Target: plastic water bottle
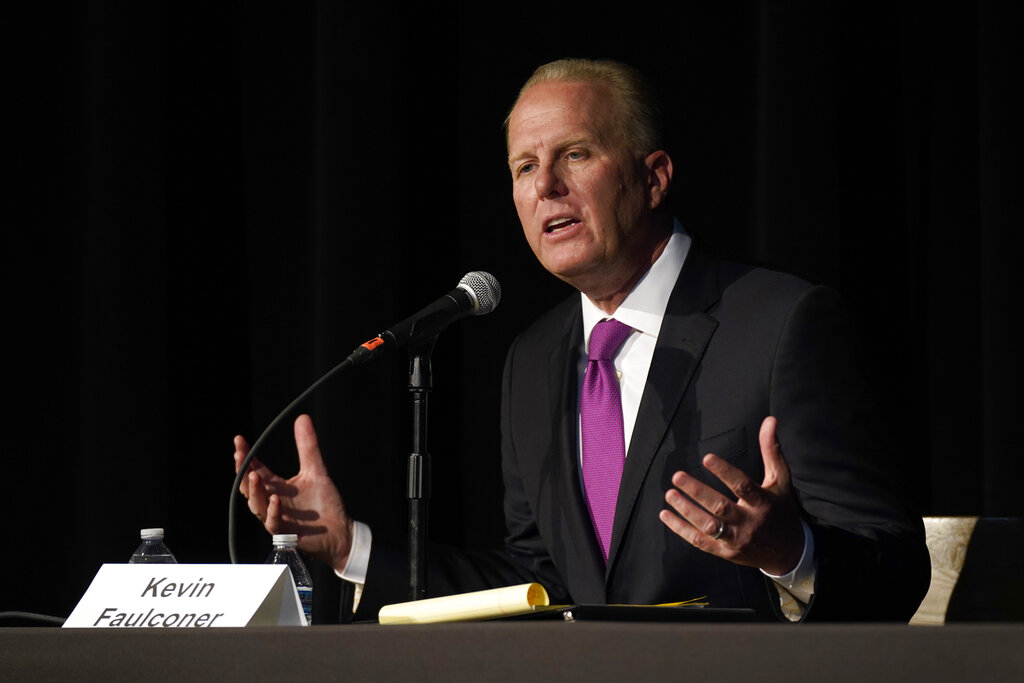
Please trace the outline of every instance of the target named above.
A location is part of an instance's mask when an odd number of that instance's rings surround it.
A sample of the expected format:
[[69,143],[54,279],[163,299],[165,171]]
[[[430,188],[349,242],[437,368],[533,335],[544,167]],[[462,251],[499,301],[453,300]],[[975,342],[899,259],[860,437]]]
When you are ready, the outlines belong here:
[[164,542],[164,528],[147,528],[140,531],[142,541],[130,558],[129,563],[169,563],[177,564],[176,559]]
[[296,549],[297,543],[297,534],[274,534],[273,539],[273,548],[265,563],[270,564],[286,564],[290,569],[300,600],[305,617],[306,626],[312,625],[312,600],[313,586],[311,576],[308,570]]

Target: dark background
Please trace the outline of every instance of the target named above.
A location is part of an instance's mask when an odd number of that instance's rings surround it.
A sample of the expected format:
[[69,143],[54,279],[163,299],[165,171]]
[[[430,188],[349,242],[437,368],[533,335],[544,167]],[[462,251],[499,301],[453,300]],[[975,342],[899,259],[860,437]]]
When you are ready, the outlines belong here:
[[[161,526],[181,562],[226,562],[233,434],[257,437],[280,410],[363,341],[448,291],[469,269],[493,272],[505,291],[496,313],[449,328],[435,347],[429,428],[435,473],[430,534],[440,541],[483,547],[499,543],[502,531],[497,429],[501,363],[512,336],[569,289],[540,269],[525,244],[512,206],[501,123],[520,84],[539,63],[563,56],[613,57],[643,68],[667,97],[676,215],[699,238],[723,256],[769,264],[839,288],[862,319],[882,405],[889,410],[900,457],[891,467],[923,514],[1020,515],[1024,510],[1016,426],[1021,365],[1011,325],[1020,314],[1016,235],[1022,226],[1020,105],[1022,9],[1014,2],[826,2],[808,1],[626,3],[600,12],[593,3],[496,7],[481,3],[421,4],[400,12],[387,3],[279,2],[81,2],[5,10],[2,295],[4,354],[2,431],[3,609],[68,615],[102,563],[127,561],[142,527]],[[405,462],[411,431],[405,357],[397,355],[334,380],[309,402],[331,470],[352,512],[380,533],[405,533]],[[241,509],[238,544],[241,561],[263,561],[270,540]],[[269,437],[262,457],[284,475],[296,469],[289,427]],[[317,567],[317,622],[332,621],[337,584]]]

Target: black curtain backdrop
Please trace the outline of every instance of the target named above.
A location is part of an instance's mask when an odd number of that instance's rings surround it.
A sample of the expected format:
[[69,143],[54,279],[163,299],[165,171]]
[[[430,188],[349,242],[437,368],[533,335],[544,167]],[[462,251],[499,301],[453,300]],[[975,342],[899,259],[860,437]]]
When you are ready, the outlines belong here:
[[[540,63],[563,56],[612,57],[643,68],[667,96],[676,214],[694,234],[723,256],[768,264],[841,289],[862,321],[874,376],[903,458],[892,467],[923,514],[1024,514],[1016,425],[1021,364],[1010,326],[1020,312],[1014,264],[1021,221],[1021,8],[1015,2],[666,2],[597,10],[592,3],[495,8],[482,3],[423,5],[317,2],[85,2],[35,5],[5,12],[5,189],[2,264],[4,366],[2,427],[4,568],[0,608],[67,616],[102,563],[127,561],[143,526],[165,526],[168,544],[182,562],[225,562],[233,434],[255,439],[280,410],[363,341],[451,289],[467,270],[488,270],[500,279],[505,295],[495,314],[462,322],[440,337],[433,356],[435,388],[430,398],[430,450],[434,466],[430,535],[438,541],[485,548],[502,536],[498,419],[500,370],[512,336],[570,289],[541,270],[525,244],[512,206],[501,123],[521,82]],[[353,514],[382,534],[403,534],[411,410],[405,356],[396,355],[336,379],[302,407],[314,416],[330,468]],[[270,540],[242,508],[237,542],[242,561],[262,562]],[[297,468],[289,426],[270,437],[262,456],[283,475]],[[317,566],[317,622],[334,621],[337,583]]]

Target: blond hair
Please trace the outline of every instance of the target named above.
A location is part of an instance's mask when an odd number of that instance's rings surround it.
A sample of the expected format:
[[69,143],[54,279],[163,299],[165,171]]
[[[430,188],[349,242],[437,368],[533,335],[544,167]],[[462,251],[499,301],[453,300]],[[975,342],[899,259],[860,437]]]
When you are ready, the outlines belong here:
[[634,154],[641,157],[663,148],[662,117],[662,108],[657,95],[637,70],[625,64],[610,60],[597,60],[569,58],[555,61],[539,66],[523,85],[505,120],[504,125],[507,140],[509,121],[512,111],[527,90],[536,84],[553,81],[594,83],[606,86],[610,91],[612,98],[619,106],[616,114],[627,144]]

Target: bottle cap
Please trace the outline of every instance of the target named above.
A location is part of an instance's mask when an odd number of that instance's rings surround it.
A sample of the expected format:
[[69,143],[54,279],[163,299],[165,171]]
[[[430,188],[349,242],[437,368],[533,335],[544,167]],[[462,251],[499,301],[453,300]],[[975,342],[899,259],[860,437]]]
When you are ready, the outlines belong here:
[[293,546],[297,545],[297,534],[273,534],[273,543],[276,545],[286,545]]
[[140,531],[141,538],[145,539],[150,538],[157,538],[162,539],[164,536],[164,528],[145,528]]

